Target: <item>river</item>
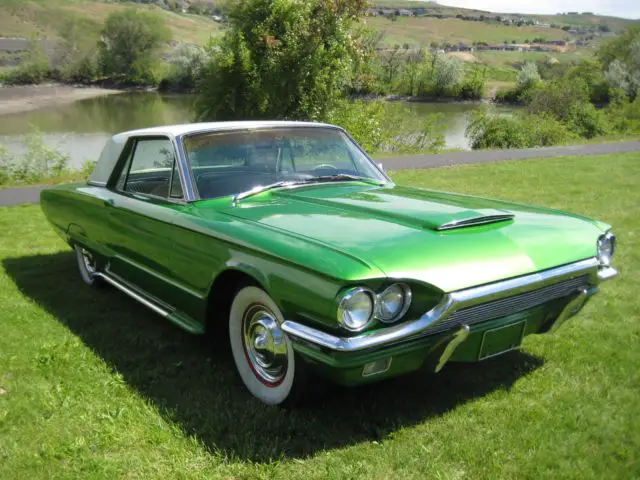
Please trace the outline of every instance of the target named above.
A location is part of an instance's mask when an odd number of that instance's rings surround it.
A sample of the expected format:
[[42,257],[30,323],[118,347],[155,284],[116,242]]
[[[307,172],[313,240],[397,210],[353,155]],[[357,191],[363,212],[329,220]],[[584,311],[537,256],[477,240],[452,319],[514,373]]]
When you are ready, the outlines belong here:
[[[87,159],[96,159],[107,137],[112,134],[127,130],[173,123],[183,123],[193,121],[192,96],[186,95],[162,95],[155,93],[126,93],[82,100],[59,106],[0,116],[0,144],[12,151],[20,151],[22,147],[21,136],[35,128],[43,134],[46,144],[70,155],[72,167],[79,167]],[[469,143],[465,135],[468,113],[482,105],[471,103],[442,103],[390,102],[390,108],[407,108],[421,115],[440,113],[446,128],[444,133],[447,148],[469,149]]]

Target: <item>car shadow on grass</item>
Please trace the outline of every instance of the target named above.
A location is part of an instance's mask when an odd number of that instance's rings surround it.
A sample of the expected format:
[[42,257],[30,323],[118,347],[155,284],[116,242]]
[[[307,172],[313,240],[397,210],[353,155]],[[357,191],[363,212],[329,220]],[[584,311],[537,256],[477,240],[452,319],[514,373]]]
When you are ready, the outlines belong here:
[[414,374],[359,388],[329,387],[324,394],[300,408],[288,411],[263,405],[250,397],[235,372],[235,367],[229,355],[213,354],[203,337],[189,335],[112,288],[93,289],[83,284],[79,277],[73,252],[7,259],[3,262],[5,270],[23,293],[44,308],[118,372],[130,386],[156,405],[164,417],[198,439],[211,451],[221,452],[231,458],[261,462],[284,458],[306,457],[320,450],[340,447],[364,441],[383,441],[400,428],[413,425],[443,414],[459,405],[497,390],[510,388],[515,381],[541,366],[544,360],[522,352],[514,352],[477,364],[450,364],[439,375]]

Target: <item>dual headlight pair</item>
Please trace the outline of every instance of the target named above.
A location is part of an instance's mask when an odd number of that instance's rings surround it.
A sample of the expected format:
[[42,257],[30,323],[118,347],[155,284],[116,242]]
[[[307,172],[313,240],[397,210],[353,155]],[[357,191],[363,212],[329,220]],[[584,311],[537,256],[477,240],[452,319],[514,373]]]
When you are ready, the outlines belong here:
[[411,303],[412,294],[408,285],[401,283],[396,283],[389,286],[378,294],[365,287],[357,287],[349,289],[342,293],[338,300],[337,318],[339,323],[345,328],[351,331],[359,331],[365,328],[374,318],[386,323],[392,323],[398,321],[407,311]]
[[603,235],[599,237],[597,244],[597,257],[599,261],[602,266],[611,266],[611,261],[613,256],[615,252],[615,245],[616,241],[615,236],[610,232],[608,232]]

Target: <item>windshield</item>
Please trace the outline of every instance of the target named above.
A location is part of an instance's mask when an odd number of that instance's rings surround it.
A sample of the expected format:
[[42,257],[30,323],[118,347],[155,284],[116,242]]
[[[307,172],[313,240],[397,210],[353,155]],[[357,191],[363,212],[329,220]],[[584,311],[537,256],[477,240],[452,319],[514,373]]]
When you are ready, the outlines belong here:
[[272,128],[246,131],[212,132],[189,136],[184,139],[185,150],[201,198],[211,198],[237,194],[282,182],[282,186],[325,181],[344,181],[356,176],[379,183],[388,180],[345,134],[338,129],[314,127],[295,127],[291,128]]

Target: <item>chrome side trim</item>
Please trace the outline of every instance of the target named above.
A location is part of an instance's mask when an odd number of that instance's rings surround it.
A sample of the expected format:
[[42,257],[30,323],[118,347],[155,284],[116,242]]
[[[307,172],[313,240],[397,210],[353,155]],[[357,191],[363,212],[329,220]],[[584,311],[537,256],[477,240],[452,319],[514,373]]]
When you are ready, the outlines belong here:
[[351,337],[339,337],[293,321],[285,321],[282,325],[283,330],[295,340],[299,340],[337,352],[354,352],[382,346],[386,346],[431,334],[429,329],[445,319],[458,309],[529,291],[566,279],[588,274],[591,284],[597,284],[599,279],[598,271],[599,263],[595,257],[548,270],[490,284],[445,294],[437,305],[417,320]]
[[167,317],[172,313],[151,302],[132,289],[114,279],[108,275],[101,272],[96,272],[92,275],[100,278],[145,306],[155,312],[164,317]]

